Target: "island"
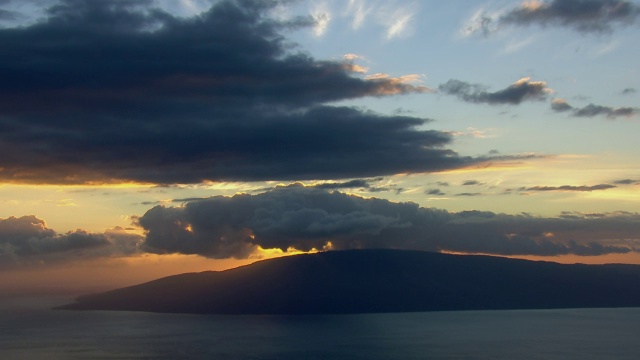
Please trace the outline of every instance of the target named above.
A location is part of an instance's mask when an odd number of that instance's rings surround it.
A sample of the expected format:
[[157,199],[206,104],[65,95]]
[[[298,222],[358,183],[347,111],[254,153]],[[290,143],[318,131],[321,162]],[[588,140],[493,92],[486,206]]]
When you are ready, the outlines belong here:
[[640,265],[611,264],[601,265],[565,264],[477,255],[457,255],[431,252],[381,249],[331,251],[275,258],[228,270],[180,274],[129,287],[78,297],[75,302],[57,308],[69,310],[106,310],[206,314],[327,314],[512,309],[592,308],[603,307],[640,307]]

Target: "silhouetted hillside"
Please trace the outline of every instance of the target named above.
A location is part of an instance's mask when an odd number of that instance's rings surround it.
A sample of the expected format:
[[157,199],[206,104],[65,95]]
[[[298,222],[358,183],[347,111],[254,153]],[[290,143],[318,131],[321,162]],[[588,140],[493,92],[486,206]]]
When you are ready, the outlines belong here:
[[640,307],[640,265],[570,265],[482,256],[466,256],[414,251],[386,250],[352,250],[293,256],[262,261],[249,265],[224,271],[181,274],[103,293],[78,297],[77,302],[60,308],[78,310],[120,310],[185,313],[261,314],[346,313],[497,309],[565,308],[588,307]]

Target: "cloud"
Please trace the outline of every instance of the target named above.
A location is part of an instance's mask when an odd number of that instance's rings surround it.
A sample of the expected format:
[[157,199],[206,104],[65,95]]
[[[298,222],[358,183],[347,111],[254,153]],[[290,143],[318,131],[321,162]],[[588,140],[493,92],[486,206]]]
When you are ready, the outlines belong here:
[[572,110],[573,108],[566,100],[558,98],[556,98],[552,100],[551,105],[551,109],[557,112],[562,112]]
[[346,15],[352,18],[351,25],[352,29],[356,30],[360,28],[364,23],[367,18],[373,9],[366,6],[366,2],[363,0],[349,0],[346,11],[345,10]]
[[177,17],[153,6],[154,2],[63,0],[48,8],[44,17],[32,25],[0,30],[0,45],[7,56],[0,57],[0,129],[0,150],[4,155],[0,161],[0,181],[31,183],[94,183],[128,181],[156,183],[196,183],[205,180],[221,181],[350,178],[459,168],[484,159],[464,158],[445,148],[453,140],[447,133],[419,129],[427,120],[409,116],[385,116],[360,109],[326,105],[331,102],[369,96],[382,96],[428,92],[426,87],[415,83],[416,76],[359,79],[343,61],[317,60],[291,46],[283,34],[288,31],[317,25],[310,17],[279,20],[267,17],[278,2],[250,0],[223,0],[214,3],[211,8],[194,17]]
[[500,16],[498,22],[502,25],[510,25],[527,26],[532,25],[569,27],[582,33],[589,33],[608,32],[612,31],[613,25],[629,25],[634,23],[640,13],[640,8],[633,2],[622,0],[556,0],[545,2],[535,0],[525,2],[520,6]]
[[598,184],[596,185],[588,186],[584,185],[580,186],[567,185],[559,186],[538,186],[523,188],[520,190],[533,191],[566,191],[589,192],[594,191],[611,189],[616,187],[615,185],[607,184]]
[[481,196],[484,194],[477,192],[472,193],[468,192],[464,192],[462,193],[458,193],[453,196],[466,197],[470,197]]
[[488,37],[489,35],[497,30],[496,22],[495,19],[499,17],[499,12],[490,13],[484,8],[480,8],[474,12],[470,18],[463,26],[460,31],[462,36],[467,37],[477,33],[481,33],[484,37]]
[[329,182],[312,185],[312,187],[321,189],[325,189],[329,190],[334,189],[359,188],[367,189],[371,187],[372,182],[376,182],[381,180],[381,177],[373,180],[365,179],[356,179],[343,182]]
[[137,244],[142,239],[139,235],[127,233],[125,229],[119,228],[109,229],[103,234],[90,233],[83,230],[78,230],[59,235],[53,230],[47,227],[45,221],[32,215],[19,217],[11,217],[4,219],[0,219],[0,268],[24,265],[40,265],[54,264],[103,257],[130,255],[137,252]]
[[609,118],[615,118],[621,116],[631,116],[638,113],[638,108],[628,107],[622,107],[616,108],[608,106],[596,105],[591,103],[581,108],[576,108],[567,103],[566,100],[557,98],[552,101],[551,106],[552,111],[561,112],[571,111],[571,115],[577,117],[593,117],[603,115]]
[[506,88],[495,92],[489,92],[482,85],[468,83],[460,80],[452,79],[443,84],[439,85],[438,90],[449,95],[454,95],[466,102],[477,103],[485,103],[493,105],[504,104],[509,104],[516,105],[526,100],[544,100],[551,91],[543,81],[531,81],[530,78],[522,78]]
[[521,5],[514,8],[508,8],[492,12],[482,9],[476,11],[462,29],[462,34],[466,36],[479,33],[486,37],[508,26],[525,26],[538,25],[543,27],[552,26],[569,28],[584,34],[597,33],[607,33],[612,32],[615,26],[628,26],[635,23],[640,13],[640,7],[633,2],[624,0],[557,0],[545,1],[534,0],[530,1],[524,1]]
[[313,32],[316,37],[322,37],[325,33],[331,20],[331,14],[326,3],[318,3],[312,11],[311,15],[313,19],[314,23]]
[[443,196],[447,194],[443,192],[439,189],[427,189],[425,192],[425,194],[430,195],[432,195]]
[[428,120],[409,116],[387,116],[356,108],[326,105],[330,102],[368,96],[383,96],[426,92],[430,89],[415,83],[417,76],[358,78],[344,62],[317,60],[293,49],[282,33],[298,28],[315,26],[312,18],[273,19],[266,17],[276,2],[245,0],[216,2],[210,9],[195,17],[177,17],[151,6],[154,2],[64,0],[48,9],[47,16],[34,25],[0,30],[0,45],[9,56],[0,57],[0,150],[4,155],[0,161],[0,181],[38,183],[93,183],[131,181],[155,183],[196,183],[205,180],[223,181],[352,178],[461,168],[487,159],[465,158],[446,148],[453,140],[449,133],[419,129]]
[[[396,184],[381,184],[379,183],[385,179],[382,177],[375,177],[377,178],[361,179],[355,179],[339,182],[333,181],[313,183],[306,183],[298,181],[285,185],[279,184],[273,187],[267,187],[255,190],[253,193],[260,193],[280,188],[297,188],[302,187],[329,190],[351,189],[355,189],[360,192],[367,192],[372,193],[392,191],[396,192],[398,194],[404,190],[403,188],[398,188]],[[201,200],[206,198],[197,198]],[[182,202],[186,200],[180,199]]]
[[482,139],[491,137],[495,137],[496,136],[489,133],[494,129],[482,130],[480,130],[472,127],[468,127],[465,131],[454,131],[448,132],[452,135],[457,137],[461,137],[462,136]]
[[505,47],[503,50],[504,53],[514,53],[528,46],[534,42],[535,40],[535,36],[531,36],[523,40],[514,41],[510,41]]
[[634,88],[625,88],[624,90],[623,88],[622,94],[626,95],[630,94],[634,94],[638,91]]
[[640,180],[628,179],[619,179],[621,180],[617,180],[613,181],[614,184],[621,185],[628,185],[639,184],[640,182]]
[[20,14],[16,12],[13,11],[0,9],[0,21],[5,20],[15,20],[20,17]]
[[350,19],[351,27],[354,31],[362,28],[364,24],[372,18],[376,25],[382,27],[383,33],[383,37],[387,40],[404,37],[411,34],[413,19],[419,8],[418,2],[403,3],[397,2],[381,1],[349,0],[342,15]]
[[401,5],[394,3],[387,4],[380,6],[377,12],[377,17],[378,23],[382,25],[385,29],[385,39],[391,39],[406,36],[411,32],[411,27],[413,19],[418,10],[418,6],[416,2],[412,2],[405,5]]
[[295,249],[307,251],[313,249],[391,248],[482,253],[502,255],[559,255],[563,254],[598,255],[609,253],[624,253],[637,250],[640,215],[625,213],[596,218],[544,218],[525,215],[508,215],[489,212],[471,211],[456,213],[430,208],[423,208],[414,203],[398,203],[375,198],[368,199],[315,188],[296,186],[276,189],[256,195],[241,194],[230,197],[218,196],[177,207],[155,206],[137,220],[147,233],[143,246],[146,251],[163,254],[170,253],[196,254],[214,258],[234,257],[245,258],[259,247],[265,249]]
[[624,107],[616,108],[605,106],[590,104],[582,108],[574,109],[573,115],[579,117],[593,117],[599,115],[605,115],[606,117],[613,118],[620,116],[629,116],[637,113],[637,109],[630,107]]
[[463,186],[482,185],[483,185],[483,183],[477,180],[467,180],[462,183]]

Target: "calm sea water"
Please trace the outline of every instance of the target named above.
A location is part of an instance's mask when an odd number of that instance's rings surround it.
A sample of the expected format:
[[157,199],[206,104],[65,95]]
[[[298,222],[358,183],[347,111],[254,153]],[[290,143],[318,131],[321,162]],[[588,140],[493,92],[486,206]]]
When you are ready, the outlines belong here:
[[480,311],[344,315],[302,316],[238,316],[159,314],[134,312],[104,312],[100,311],[78,312],[49,310],[50,302],[15,299],[0,303],[0,359],[279,359],[576,359],[638,359],[640,352],[640,308],[626,309],[583,309],[504,311]]

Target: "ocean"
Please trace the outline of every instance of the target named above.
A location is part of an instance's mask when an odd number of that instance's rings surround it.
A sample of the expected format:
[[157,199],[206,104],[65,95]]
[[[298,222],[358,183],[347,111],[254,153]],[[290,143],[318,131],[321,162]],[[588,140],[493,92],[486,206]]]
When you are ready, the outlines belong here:
[[266,315],[208,315],[162,314],[135,312],[77,311],[50,310],[49,306],[70,301],[59,299],[53,301],[21,299],[0,302],[0,359],[253,359],[257,360],[320,359],[558,359],[637,359],[640,352],[640,308],[430,312],[375,314],[280,316]]

